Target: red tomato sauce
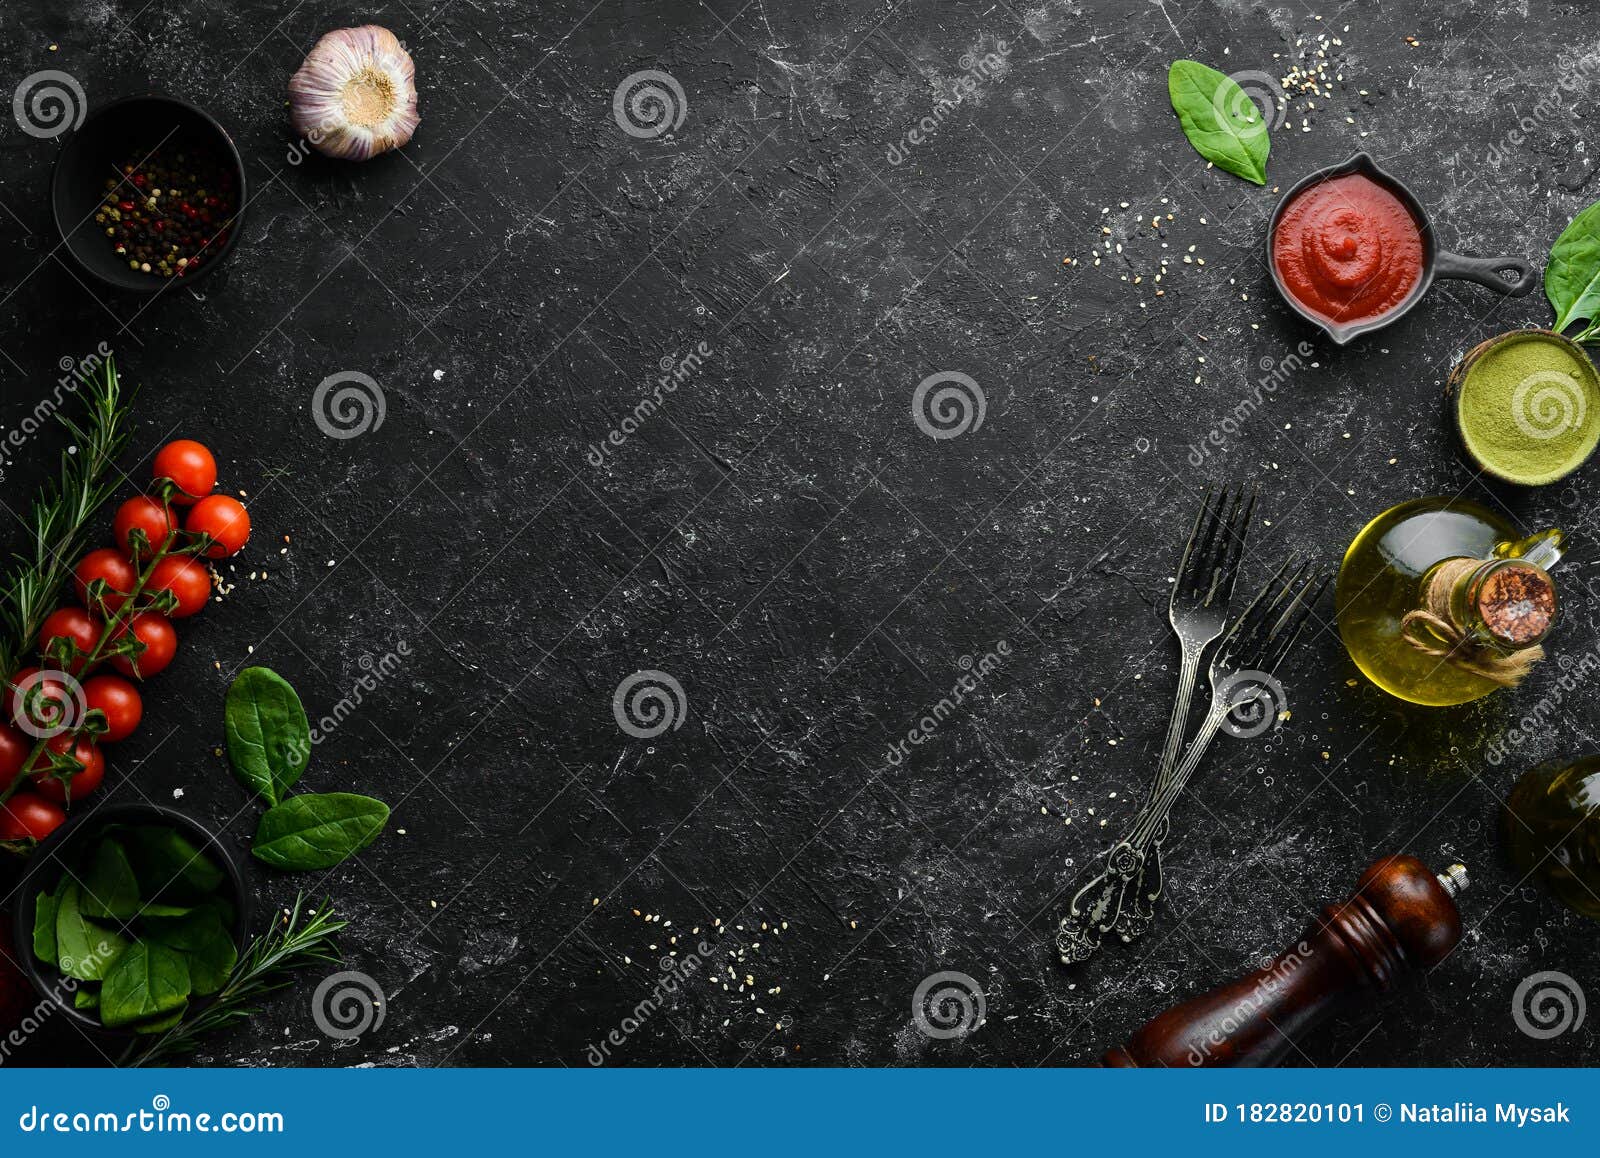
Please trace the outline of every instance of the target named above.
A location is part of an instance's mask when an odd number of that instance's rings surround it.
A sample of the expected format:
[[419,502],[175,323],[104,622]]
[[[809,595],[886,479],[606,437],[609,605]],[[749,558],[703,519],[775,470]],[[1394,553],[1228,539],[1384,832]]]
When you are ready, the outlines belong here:
[[1295,195],[1280,217],[1273,236],[1272,261],[1289,294],[1308,312],[1333,322],[1348,323],[1376,318],[1403,303],[1420,280],[1425,266],[1421,226],[1409,208],[1388,188],[1362,173],[1353,173],[1320,182]]

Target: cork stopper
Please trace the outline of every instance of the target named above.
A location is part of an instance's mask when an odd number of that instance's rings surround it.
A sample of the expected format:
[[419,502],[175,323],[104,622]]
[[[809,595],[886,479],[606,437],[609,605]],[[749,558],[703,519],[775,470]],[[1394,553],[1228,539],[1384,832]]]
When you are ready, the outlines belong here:
[[1548,629],[1555,613],[1556,601],[1553,583],[1544,571],[1529,564],[1511,563],[1492,572],[1479,585],[1476,594],[1476,609],[1486,629],[1497,639],[1511,646],[1521,646],[1542,638]]

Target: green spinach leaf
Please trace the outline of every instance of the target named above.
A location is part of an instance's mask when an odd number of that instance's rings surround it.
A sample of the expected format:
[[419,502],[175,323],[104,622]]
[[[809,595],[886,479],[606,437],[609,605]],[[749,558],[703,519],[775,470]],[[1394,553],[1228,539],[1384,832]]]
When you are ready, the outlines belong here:
[[100,1002],[100,995],[98,990],[86,988],[79,988],[74,994],[73,1002],[74,1008],[79,1010],[98,1009]]
[[309,761],[311,745],[309,724],[301,701],[289,683],[268,668],[253,667],[245,669],[228,689],[225,705],[225,728],[229,758],[236,778],[242,785],[262,796],[271,805],[278,804],[304,771]]
[[103,838],[96,847],[87,871],[81,877],[81,909],[85,916],[101,919],[124,920],[133,918],[139,911],[139,886],[126,854],[118,841]]
[[186,1000],[171,1013],[149,1021],[140,1022],[129,1027],[135,1034],[153,1034],[166,1032],[182,1022],[187,1011],[188,1004]]
[[[221,888],[226,877],[212,858],[171,827],[151,825],[131,828],[121,836],[143,895],[175,906],[203,900]],[[146,914],[154,915],[148,908]]]
[[150,939],[182,952],[187,960],[193,994],[203,996],[217,992],[227,980],[237,961],[237,948],[229,928],[225,926],[217,908],[205,907],[180,920],[150,922],[146,936]]
[[369,797],[350,793],[300,794],[267,811],[261,820],[253,842],[252,854],[271,867],[288,870],[330,869],[372,842],[379,835],[390,813],[386,804]]
[[58,897],[56,935],[59,967],[64,974],[82,980],[101,980],[128,949],[128,941],[118,932],[101,927],[88,920],[81,911],[81,888],[72,880]]
[[107,972],[102,983],[100,1012],[103,1024],[109,1028],[117,1028],[166,1016],[185,1007],[191,988],[188,966],[182,954],[157,942],[141,940],[136,942],[121,955]]
[[1169,98],[1190,143],[1200,155],[1222,169],[1258,184],[1265,184],[1270,141],[1269,124],[1253,101],[1233,79],[1194,60],[1177,60],[1170,66],[1168,78]]
[[1595,335],[1600,328],[1594,324],[1600,317],[1600,201],[1581,211],[1561,234],[1552,248],[1544,279],[1545,293],[1557,315],[1553,330],[1562,332],[1575,321],[1586,321],[1591,324],[1578,336],[1578,340],[1585,340]]
[[33,935],[33,951],[40,960],[55,965],[58,959],[56,936],[56,927],[58,903],[54,894],[41,891],[36,900]]

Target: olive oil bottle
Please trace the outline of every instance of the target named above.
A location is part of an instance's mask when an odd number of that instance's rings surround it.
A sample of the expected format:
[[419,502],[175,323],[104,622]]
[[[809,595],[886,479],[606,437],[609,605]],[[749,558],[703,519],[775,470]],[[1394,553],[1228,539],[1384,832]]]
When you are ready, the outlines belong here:
[[1584,916],[1600,919],[1600,756],[1592,756],[1569,763],[1556,762],[1531,769],[1520,778],[1507,799],[1503,817],[1503,832],[1513,863],[1520,874],[1533,874],[1559,901]]
[[1336,607],[1341,638],[1352,659],[1367,677],[1390,694],[1420,705],[1443,706],[1465,703],[1517,682],[1542,654],[1541,645],[1557,611],[1555,588],[1546,572],[1560,560],[1563,535],[1554,530],[1521,540],[1508,520],[1479,504],[1457,498],[1419,498],[1395,506],[1374,519],[1352,540],[1337,578]]

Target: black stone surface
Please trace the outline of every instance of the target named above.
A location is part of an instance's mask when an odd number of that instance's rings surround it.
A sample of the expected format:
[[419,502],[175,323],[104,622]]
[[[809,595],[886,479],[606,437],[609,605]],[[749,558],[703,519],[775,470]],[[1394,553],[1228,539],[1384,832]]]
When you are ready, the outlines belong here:
[[[1261,253],[1274,187],[1365,147],[1427,201],[1447,248],[1541,260],[1568,219],[1594,199],[1594,83],[1595,23],[1581,3],[1342,4],[1144,3],[447,1],[372,5],[24,0],[0,12],[0,88],[48,68],[70,72],[92,104],[151,87],[202,103],[236,134],[254,189],[244,244],[213,280],[145,303],[104,295],[58,259],[45,196],[57,143],[0,124],[0,420],[13,429],[58,378],[57,363],[109,342],[140,397],[133,477],[170,435],[205,439],[256,522],[226,599],[183,627],[178,662],[150,686],[143,731],[114,751],[104,799],[174,800],[245,849],[257,815],[218,758],[224,688],[243,665],[270,664],[325,715],[402,641],[411,652],[316,750],[305,787],[380,795],[396,809],[382,840],[331,874],[251,874],[264,905],[324,892],[351,921],[346,954],[387,992],[382,1027],[341,1043],[314,1025],[311,976],[200,1057],[211,1065],[581,1064],[661,981],[660,957],[706,938],[728,990],[695,977],[609,1052],[611,1064],[1074,1064],[1284,944],[1379,853],[1471,865],[1464,945],[1436,971],[1305,1041],[1299,1064],[1579,1064],[1595,1058],[1595,1021],[1543,1041],[1517,1030],[1512,994],[1525,975],[1557,969],[1593,987],[1597,931],[1520,880],[1502,860],[1495,810],[1522,766],[1593,749],[1599,716],[1586,689],[1497,767],[1485,747],[1551,690],[1559,669],[1461,711],[1409,710],[1357,678],[1327,617],[1287,673],[1293,717],[1267,741],[1219,743],[1174,827],[1168,900],[1147,939],[1069,975],[1049,944],[1066,887],[1128,817],[1158,754],[1175,674],[1164,601],[1180,538],[1206,481],[1255,480],[1264,493],[1246,581],[1297,547],[1333,563],[1365,520],[1406,497],[1461,493],[1574,536],[1556,649],[1576,659],[1600,646],[1592,564],[1595,470],[1531,494],[1489,486],[1463,461],[1443,419],[1441,387],[1454,358],[1493,332],[1552,320],[1548,304],[1443,282],[1400,324],[1336,350],[1274,299]],[[322,31],[371,19],[391,26],[417,59],[423,125],[408,148],[363,165],[293,161],[284,84]],[[1275,133],[1267,189],[1209,170],[1184,141],[1166,100],[1165,66],[1179,56],[1281,77],[1325,35],[1332,88]],[[669,72],[685,93],[682,124],[657,140],[628,136],[612,115],[618,83],[645,68]],[[618,729],[612,693],[641,668],[670,672],[686,693],[680,728],[643,741]],[[936,441],[911,420],[913,389],[940,370],[969,374],[987,400],[982,427]],[[964,1037],[930,1039],[911,1017],[918,983],[949,969],[979,982],[988,1017]],[[336,441],[314,423],[312,392],[341,370],[370,375],[387,403],[382,427]],[[892,763],[889,748],[1000,640],[1012,653],[926,742]],[[602,467],[585,457],[700,342],[711,353]],[[1305,363],[1197,467],[1190,452],[1300,342]],[[4,506],[18,511],[60,447],[41,435],[5,471]],[[23,1060],[96,1062],[98,1047],[58,1021],[35,1034]]]

